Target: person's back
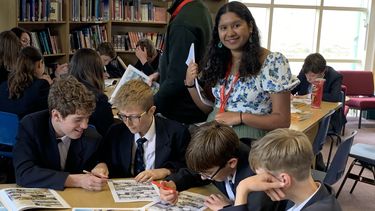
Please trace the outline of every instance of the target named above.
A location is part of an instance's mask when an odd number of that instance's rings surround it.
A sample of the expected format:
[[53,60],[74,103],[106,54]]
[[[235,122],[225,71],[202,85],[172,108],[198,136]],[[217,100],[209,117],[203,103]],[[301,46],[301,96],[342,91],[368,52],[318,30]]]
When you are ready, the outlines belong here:
[[96,106],[94,111],[90,118],[89,124],[94,125],[98,132],[103,136],[105,135],[107,131],[110,126],[114,121],[111,104],[108,101],[108,97],[104,93],[104,77],[103,79],[104,68],[100,57],[95,50],[86,48],[82,48],[75,52],[70,62],[70,74],[77,78],[77,80],[84,84],[91,92],[93,92],[96,98]]
[[18,37],[11,31],[4,31],[0,33],[0,83],[4,81],[7,81],[9,73],[15,69],[18,54],[21,48],[21,44]]
[[[187,67],[185,63],[188,55],[191,44],[194,43],[195,47],[195,59],[198,63],[203,56],[207,45],[209,41],[212,27],[212,22],[211,17],[207,8],[200,0],[196,0],[188,3],[178,12],[176,16],[172,15],[171,20],[168,26],[163,53],[160,59],[158,70],[160,74],[160,88],[158,92],[155,96],[155,103],[160,113],[168,118],[185,123],[204,122],[207,116],[197,107],[191,98],[184,84],[185,75]],[[183,0],[176,0],[169,11],[171,13],[175,12],[177,7]]]
[[17,114],[20,119],[24,116],[30,113],[42,110],[47,109],[47,99],[50,85],[48,81],[44,79],[44,64],[42,55],[35,47],[24,47],[21,51],[17,61],[16,69],[10,73],[8,81],[5,81],[0,84],[0,111],[8,112]]

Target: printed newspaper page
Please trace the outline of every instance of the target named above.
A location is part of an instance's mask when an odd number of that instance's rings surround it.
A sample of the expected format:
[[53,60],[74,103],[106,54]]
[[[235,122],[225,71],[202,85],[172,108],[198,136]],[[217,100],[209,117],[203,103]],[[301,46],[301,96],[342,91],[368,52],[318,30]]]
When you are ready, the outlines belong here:
[[117,179],[115,180],[109,180],[108,183],[110,189],[115,202],[124,202],[147,201],[154,201],[159,199],[158,190],[158,188],[152,185],[150,182],[146,183],[141,183],[137,182],[133,179]]
[[[110,102],[112,103],[113,99],[116,95],[121,86],[123,85],[130,80],[142,80],[147,83],[148,83],[149,79],[149,77],[145,74],[131,65],[128,65],[128,66],[120,81],[119,80],[118,84],[113,92],[109,101]],[[151,87],[153,91],[154,95],[159,89],[159,84],[155,82],[153,82]]]
[[60,195],[55,191],[50,189],[34,188],[7,188],[0,191],[1,199],[5,207],[9,210],[22,210],[38,208],[68,208],[70,207]]
[[175,205],[168,204],[167,202],[159,201],[149,207],[145,208],[149,211],[179,211],[183,210],[196,211],[202,211],[206,209],[207,208],[204,204],[204,203],[206,196],[186,191],[182,191],[179,195],[177,204]]

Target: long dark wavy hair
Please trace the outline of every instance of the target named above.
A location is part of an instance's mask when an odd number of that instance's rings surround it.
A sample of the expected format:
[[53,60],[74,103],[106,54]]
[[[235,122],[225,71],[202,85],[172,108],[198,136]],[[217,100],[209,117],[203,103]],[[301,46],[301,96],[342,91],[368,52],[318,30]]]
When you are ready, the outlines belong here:
[[104,80],[103,76],[104,68],[100,57],[96,51],[92,49],[86,48],[82,48],[75,52],[71,60],[70,65],[70,74],[74,76],[90,90],[95,92],[95,94],[102,93],[104,92]]
[[220,41],[218,29],[219,22],[222,15],[229,12],[233,12],[240,18],[246,22],[253,29],[249,37],[249,41],[243,47],[243,51],[239,69],[240,77],[256,76],[260,71],[261,65],[260,61],[261,51],[259,33],[258,28],[252,15],[248,8],[244,4],[234,1],[226,4],[221,7],[216,15],[214,29],[213,27],[212,37],[208,46],[208,49],[203,59],[200,64],[201,80],[205,82],[207,86],[214,86],[219,80],[224,78],[228,65],[231,61],[231,51],[223,45],[219,49],[218,44]]
[[25,89],[30,86],[33,82],[35,77],[36,66],[36,62],[41,61],[43,57],[39,50],[31,46],[29,46],[22,49],[19,54],[15,70],[11,72],[8,79],[9,97],[11,99],[17,99],[21,97]]

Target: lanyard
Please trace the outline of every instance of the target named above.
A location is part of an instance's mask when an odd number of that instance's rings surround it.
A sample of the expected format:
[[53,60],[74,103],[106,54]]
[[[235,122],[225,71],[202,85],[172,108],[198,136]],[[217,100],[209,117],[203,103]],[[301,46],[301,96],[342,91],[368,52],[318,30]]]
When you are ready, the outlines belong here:
[[171,16],[171,20],[173,20],[185,5],[193,1],[194,0],[183,0],[185,1],[181,2],[172,14]]
[[225,111],[225,107],[226,105],[232,90],[237,81],[238,81],[239,77],[239,70],[237,73],[234,77],[234,78],[230,86],[230,88],[227,93],[226,95],[225,93],[225,89],[226,83],[230,74],[231,70],[231,64],[229,64],[228,67],[224,80],[224,83],[221,85],[220,90],[220,108],[219,113],[221,113]]

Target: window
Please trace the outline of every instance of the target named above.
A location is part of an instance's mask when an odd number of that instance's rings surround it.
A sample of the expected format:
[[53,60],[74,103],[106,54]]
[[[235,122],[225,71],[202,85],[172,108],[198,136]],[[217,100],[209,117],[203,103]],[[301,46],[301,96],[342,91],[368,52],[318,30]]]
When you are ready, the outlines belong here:
[[371,65],[372,61],[365,61],[366,58],[373,58],[373,56],[366,55],[366,52],[371,55],[372,49],[367,49],[373,45],[367,46],[367,37],[371,4],[371,1],[365,0],[269,0],[242,0],[252,13],[260,31],[261,45],[266,48],[283,53],[289,60],[291,68],[293,74],[297,75],[301,68],[305,57],[310,53],[319,52],[327,59],[327,65],[331,66],[337,70],[347,70],[364,69],[367,63]]

